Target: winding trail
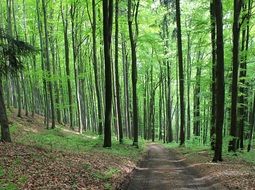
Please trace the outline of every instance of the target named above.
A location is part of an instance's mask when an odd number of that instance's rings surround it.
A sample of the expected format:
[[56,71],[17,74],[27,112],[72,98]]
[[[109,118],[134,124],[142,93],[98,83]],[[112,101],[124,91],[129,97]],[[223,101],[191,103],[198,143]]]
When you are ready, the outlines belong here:
[[226,188],[221,185],[214,180],[207,177],[202,176],[192,167],[187,165],[184,160],[177,157],[175,152],[165,148],[163,146],[156,144],[150,144],[148,147],[147,155],[144,160],[142,160],[139,167],[135,169],[132,177],[129,184],[126,188],[128,190],[169,190],[173,189],[184,190],[192,189],[207,190],[221,190]]

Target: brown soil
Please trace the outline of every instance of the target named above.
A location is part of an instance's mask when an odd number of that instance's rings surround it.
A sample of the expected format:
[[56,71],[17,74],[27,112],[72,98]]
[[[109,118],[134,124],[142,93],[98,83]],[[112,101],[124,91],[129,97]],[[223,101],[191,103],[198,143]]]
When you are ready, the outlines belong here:
[[213,155],[206,150],[193,152],[186,149],[175,149],[189,165],[190,167],[196,169],[202,175],[206,178],[210,178],[219,181],[226,187],[229,189],[251,190],[255,190],[255,168],[254,164],[250,163],[238,158],[239,157],[234,158],[224,156],[224,162],[213,163],[212,160]]
[[180,157],[175,151],[167,149],[160,145],[152,144],[148,146],[148,153],[144,160],[140,164],[134,171],[129,184],[122,189],[133,190],[154,190],[161,189],[159,190],[182,189],[216,189],[214,190],[223,189],[228,189],[214,179],[209,177],[205,177],[202,173],[192,167],[186,162],[184,158]]

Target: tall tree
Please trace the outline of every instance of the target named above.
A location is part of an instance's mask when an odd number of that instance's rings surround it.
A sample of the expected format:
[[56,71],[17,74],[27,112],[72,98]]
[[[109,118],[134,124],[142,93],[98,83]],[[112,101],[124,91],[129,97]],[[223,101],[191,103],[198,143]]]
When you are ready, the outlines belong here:
[[237,127],[237,117],[238,117],[237,113],[238,109],[237,110],[238,92],[238,77],[240,58],[239,42],[240,40],[240,16],[242,5],[242,0],[234,0],[234,10],[233,31],[233,35],[232,42],[233,40],[232,59],[232,84],[231,111],[231,123],[230,134],[232,138],[229,143],[229,151],[236,151],[237,145],[238,130]]
[[[128,23],[129,35],[131,47],[132,67],[132,80],[133,100],[133,129],[134,135],[133,145],[137,147],[138,147],[138,129],[139,125],[138,118],[138,106],[137,87],[137,58],[136,51],[137,47],[138,27],[138,13],[140,0],[133,2],[132,0],[128,0]],[[133,21],[135,24],[135,32],[134,34],[133,27]]]
[[92,24],[91,22],[92,28],[93,48],[93,64],[95,80],[96,94],[97,100],[98,116],[99,122],[98,131],[99,135],[102,135],[103,130],[102,113],[102,106],[100,90],[98,69],[97,52],[97,37],[96,33],[97,29],[96,7],[96,3],[95,0],[92,0]]
[[215,17],[217,42],[216,47],[216,54],[217,56],[215,76],[216,82],[215,81],[216,91],[216,118],[215,122],[216,128],[216,134],[215,151],[213,160],[214,162],[221,161],[222,161],[222,132],[223,128],[224,112],[224,95],[225,91],[224,86],[224,52],[223,31],[223,23],[222,19],[223,19],[222,1],[220,0],[214,0],[214,11]]
[[[65,64],[66,68],[67,82],[68,95],[69,105],[68,104],[69,110],[69,116],[70,126],[73,130],[73,101],[72,92],[71,79],[70,64],[69,51],[69,47],[68,30],[68,11],[63,9],[62,2],[61,0],[61,14],[63,26],[64,33],[63,31],[64,36],[64,40],[65,58]],[[68,8],[66,5],[66,9]],[[65,10],[65,14],[64,12]]]
[[123,141],[123,135],[122,122],[121,105],[121,100],[120,98],[121,92],[119,80],[119,69],[118,64],[119,64],[118,60],[119,58],[118,53],[119,46],[118,48],[119,42],[119,20],[118,22],[119,16],[119,0],[116,0],[115,5],[115,75],[116,95],[117,111],[119,131],[119,141],[122,145]]
[[0,116],[1,132],[1,141],[4,142],[11,142],[11,138],[9,128],[9,124],[7,116],[6,111],[4,100],[3,94],[2,81],[2,73],[0,76]]
[[112,33],[113,13],[113,0],[104,0],[103,3],[103,23],[104,49],[105,69],[105,105],[106,105],[105,110],[105,114],[104,135],[104,147],[111,147],[111,126],[112,106],[112,79],[111,58],[111,43]]
[[[46,66],[48,77],[50,78],[51,74],[50,58],[49,53],[49,39],[47,23],[48,23],[47,16],[46,5],[45,0],[42,0],[42,4],[44,19],[44,24],[45,40],[45,44],[46,62]],[[55,127],[55,108],[54,104],[53,89],[51,80],[52,79],[48,79],[47,84],[48,82],[48,88],[50,97],[51,113],[52,126],[51,127],[53,130]]]
[[179,80],[180,98],[180,108],[181,114],[180,133],[180,145],[184,145],[185,141],[185,111],[184,92],[184,80],[183,61],[183,57],[182,46],[182,42],[181,23],[181,19],[180,4],[180,0],[176,0],[176,14],[177,32],[177,40],[178,52],[179,70]]
[[211,92],[212,96],[211,105],[211,128],[210,132],[211,144],[211,149],[214,150],[215,146],[215,112],[216,100],[215,93],[216,95],[215,79],[216,61],[216,38],[215,13],[215,9],[214,0],[211,0],[210,5],[210,12],[211,30],[211,36],[212,54],[212,77]]

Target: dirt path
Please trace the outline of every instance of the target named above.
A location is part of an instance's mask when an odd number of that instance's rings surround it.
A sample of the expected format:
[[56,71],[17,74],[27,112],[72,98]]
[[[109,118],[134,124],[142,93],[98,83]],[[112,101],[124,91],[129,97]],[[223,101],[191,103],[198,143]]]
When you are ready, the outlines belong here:
[[129,190],[161,190],[180,189],[184,190],[189,189],[198,189],[209,190],[213,189],[217,190],[226,189],[218,183],[211,179],[200,176],[198,172],[193,168],[185,163],[185,161],[177,157],[175,152],[169,150],[160,145],[154,144],[148,145],[148,153],[144,160],[141,162],[140,167],[135,169],[134,173],[128,186],[126,189]]

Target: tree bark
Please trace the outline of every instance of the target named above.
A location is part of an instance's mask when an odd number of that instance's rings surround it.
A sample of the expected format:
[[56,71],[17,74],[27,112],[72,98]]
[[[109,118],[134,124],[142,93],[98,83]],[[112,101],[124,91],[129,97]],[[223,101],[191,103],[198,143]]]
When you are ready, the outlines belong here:
[[2,76],[0,76],[0,116],[1,132],[1,141],[4,142],[11,142],[11,138],[9,128],[9,124],[7,116],[6,111],[4,100],[3,94],[2,83]]
[[104,147],[111,147],[111,125],[112,105],[112,87],[111,58],[111,43],[112,31],[113,11],[113,0],[104,0],[103,3],[103,23],[104,43],[104,49],[105,69],[105,106],[106,104],[105,111],[105,115],[104,134]]
[[96,5],[95,0],[92,0],[92,10],[93,14],[92,19],[92,29],[93,47],[93,64],[95,80],[96,92],[97,101],[98,115],[99,122],[98,127],[98,131],[99,135],[102,135],[103,131],[103,125],[102,110],[102,106],[100,90],[99,80],[98,69],[97,52],[97,42],[96,31],[97,27],[96,10]]
[[119,135],[119,141],[121,145],[123,142],[123,135],[122,122],[121,105],[121,101],[120,96],[121,98],[121,92],[119,80],[119,70],[118,63],[119,65],[118,58],[119,58],[118,53],[119,31],[119,24],[118,20],[119,10],[119,0],[116,0],[115,5],[115,74],[116,96],[118,117]]
[[181,114],[180,133],[180,145],[184,145],[185,141],[185,111],[184,92],[184,79],[183,64],[183,60],[182,43],[181,24],[180,0],[176,0],[176,13],[177,31],[177,40],[178,52],[179,70],[179,79],[180,97],[180,106]]
[[211,0],[210,7],[211,25],[211,35],[212,53],[212,78],[211,91],[212,95],[211,110],[211,128],[210,132],[211,144],[211,149],[214,150],[215,148],[215,118],[216,112],[215,114],[216,107],[215,109],[216,103],[216,96],[215,98],[216,92],[216,88],[215,83],[216,83],[215,79],[216,61],[216,35],[215,16],[215,4],[214,0]]
[[[45,42],[46,60],[46,66],[49,77],[51,76],[50,58],[49,55],[49,41],[47,23],[46,7],[45,0],[42,0],[43,13],[44,17],[44,26],[45,38]],[[52,125],[51,128],[54,129],[55,127],[55,111],[54,104],[53,91],[51,79],[49,79],[48,84],[48,88],[50,96],[51,114]]]
[[73,105],[72,90],[71,81],[70,66],[69,49],[68,31],[68,25],[67,10],[64,10],[66,11],[66,15],[64,17],[64,12],[62,5],[62,0],[61,2],[61,12],[64,34],[64,41],[65,57],[65,61],[67,80],[68,97],[69,103],[69,110],[70,124],[70,128],[73,129]]
[[[139,125],[138,120],[138,106],[137,87],[137,57],[136,52],[137,44],[138,28],[138,24],[137,20],[139,5],[139,0],[138,1],[134,6],[136,7],[134,8],[133,7],[132,4],[132,0],[128,0],[128,23],[129,35],[131,47],[132,67],[132,79],[133,99],[133,134],[134,138],[133,143],[134,146],[138,147],[138,129]],[[134,37],[133,25],[133,21],[135,21],[136,31]],[[134,12],[132,12],[133,8],[134,10]]]
[[224,115],[224,95],[225,91],[224,86],[224,52],[223,31],[223,25],[222,18],[223,20],[222,11],[223,13],[222,6],[222,1],[220,0],[214,0],[215,5],[214,14],[215,12],[216,22],[216,30],[217,40],[216,51],[217,58],[216,65],[216,84],[215,82],[216,90],[216,121],[215,119],[216,127],[216,140],[214,156],[213,160],[214,162],[221,161],[222,161],[222,134]]
[[236,151],[237,145],[238,132],[237,123],[237,119],[238,115],[237,114],[238,88],[238,77],[240,58],[239,50],[240,30],[240,22],[239,24],[242,4],[242,0],[234,0],[234,11],[233,32],[233,39],[232,60],[232,70],[233,68],[232,77],[232,82],[231,111],[231,122],[230,135],[234,139],[230,140],[228,150],[231,151]]

